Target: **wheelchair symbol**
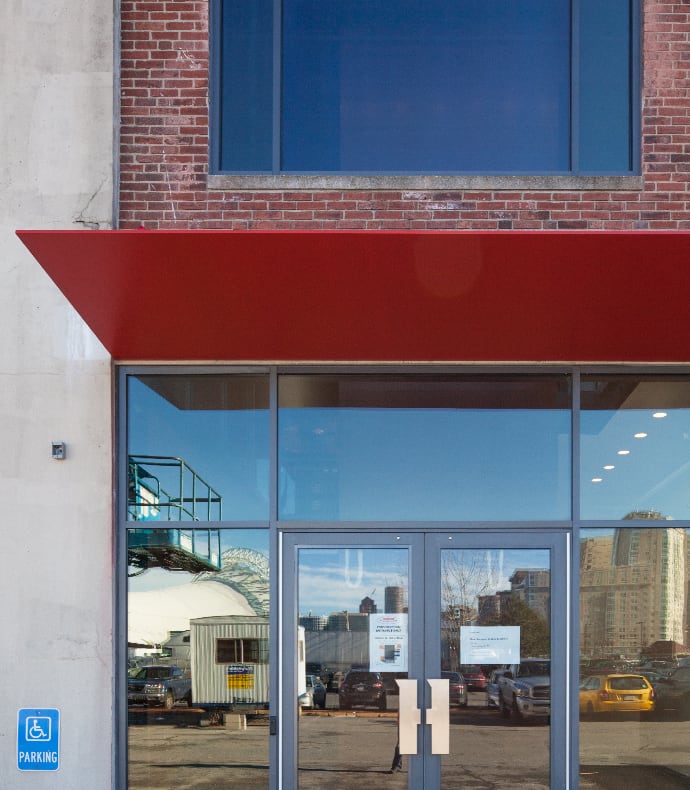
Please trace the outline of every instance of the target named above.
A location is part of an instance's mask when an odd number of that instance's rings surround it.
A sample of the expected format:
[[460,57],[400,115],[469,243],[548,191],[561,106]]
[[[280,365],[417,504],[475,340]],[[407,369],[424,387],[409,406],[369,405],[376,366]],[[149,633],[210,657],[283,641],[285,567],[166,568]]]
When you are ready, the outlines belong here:
[[49,717],[29,717],[26,722],[26,741],[50,741],[51,721]]

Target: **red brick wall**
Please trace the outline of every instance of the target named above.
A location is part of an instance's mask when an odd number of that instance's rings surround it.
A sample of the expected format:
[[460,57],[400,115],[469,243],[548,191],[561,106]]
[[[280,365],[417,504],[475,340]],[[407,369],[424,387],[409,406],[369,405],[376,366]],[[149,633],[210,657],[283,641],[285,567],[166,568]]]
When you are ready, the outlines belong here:
[[688,186],[690,167],[689,89],[690,85],[690,4],[644,1],[643,24],[644,73],[643,77],[642,162],[643,190],[619,192],[593,191],[306,191],[220,191],[207,189],[208,155],[208,3],[204,0],[122,0],[121,139],[120,227],[175,228],[217,228],[498,229],[690,229]]

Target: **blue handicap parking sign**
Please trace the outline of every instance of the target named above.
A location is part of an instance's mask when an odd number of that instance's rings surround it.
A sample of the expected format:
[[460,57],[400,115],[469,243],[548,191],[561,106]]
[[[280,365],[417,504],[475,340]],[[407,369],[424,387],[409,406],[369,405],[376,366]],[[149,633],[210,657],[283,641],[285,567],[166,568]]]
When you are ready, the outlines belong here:
[[28,708],[18,710],[17,739],[17,766],[20,771],[56,771],[59,766],[59,710],[49,708]]

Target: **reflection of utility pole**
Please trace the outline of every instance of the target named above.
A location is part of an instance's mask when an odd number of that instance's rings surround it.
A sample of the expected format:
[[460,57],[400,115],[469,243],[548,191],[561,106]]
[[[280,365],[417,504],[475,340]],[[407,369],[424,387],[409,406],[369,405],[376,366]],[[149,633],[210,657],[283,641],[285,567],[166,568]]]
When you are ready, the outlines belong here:
[[640,657],[644,650],[646,644],[645,631],[645,621],[637,621],[640,628],[640,644],[639,651]]

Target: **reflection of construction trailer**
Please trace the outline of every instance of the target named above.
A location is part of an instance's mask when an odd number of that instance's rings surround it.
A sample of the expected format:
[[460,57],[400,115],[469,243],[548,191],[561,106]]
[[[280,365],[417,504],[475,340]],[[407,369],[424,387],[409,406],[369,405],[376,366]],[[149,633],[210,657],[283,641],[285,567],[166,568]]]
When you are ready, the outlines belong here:
[[267,617],[238,615],[199,618],[190,621],[191,674],[192,678],[192,698],[195,705],[208,708],[257,707],[267,707],[269,698],[269,627]]
[[[256,616],[237,615],[233,616],[214,616],[190,620],[190,648],[193,704],[206,709],[267,708],[269,700],[269,619]],[[298,628],[298,694],[306,692],[304,628]]]

